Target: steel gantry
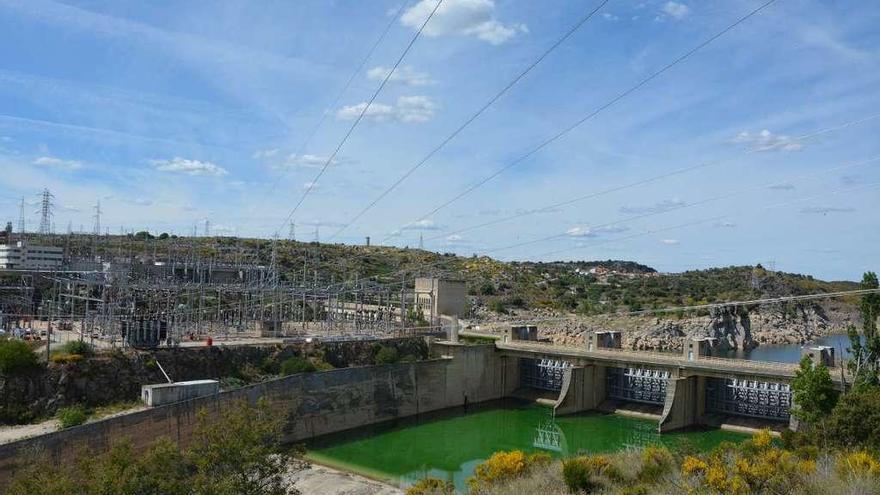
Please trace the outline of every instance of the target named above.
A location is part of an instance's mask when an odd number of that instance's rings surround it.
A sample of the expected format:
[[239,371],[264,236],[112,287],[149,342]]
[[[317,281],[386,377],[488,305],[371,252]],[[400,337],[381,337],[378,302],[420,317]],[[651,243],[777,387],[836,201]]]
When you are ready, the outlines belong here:
[[661,405],[665,403],[667,383],[670,376],[670,371],[665,371],[641,368],[607,368],[606,373],[606,392],[608,397],[620,400]]
[[564,378],[565,370],[572,366],[569,362],[562,360],[542,358],[538,359],[520,359],[520,382],[521,386],[543,390],[556,391],[561,391]]
[[730,378],[710,378],[707,382],[706,406],[709,412],[729,414],[775,420],[785,421],[789,420],[792,395],[790,384],[757,380]]

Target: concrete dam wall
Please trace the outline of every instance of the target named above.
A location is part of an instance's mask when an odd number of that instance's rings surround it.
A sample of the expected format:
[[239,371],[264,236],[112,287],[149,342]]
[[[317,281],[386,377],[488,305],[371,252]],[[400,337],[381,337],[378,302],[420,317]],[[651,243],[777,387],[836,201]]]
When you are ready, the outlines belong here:
[[504,398],[519,386],[518,359],[501,356],[491,344],[482,346],[447,345],[439,346],[442,357],[420,362],[350,368],[293,375],[214,395],[145,410],[7,444],[0,445],[0,488],[4,485],[28,452],[42,451],[54,462],[71,462],[87,448],[96,453],[104,452],[117,440],[128,437],[136,451],[144,450],[161,438],[169,438],[184,447],[188,444],[196,423],[197,412],[203,409],[213,416],[229,405],[243,399],[253,403],[262,398],[279,414],[286,416],[285,441],[296,442],[322,435],[456,406]]

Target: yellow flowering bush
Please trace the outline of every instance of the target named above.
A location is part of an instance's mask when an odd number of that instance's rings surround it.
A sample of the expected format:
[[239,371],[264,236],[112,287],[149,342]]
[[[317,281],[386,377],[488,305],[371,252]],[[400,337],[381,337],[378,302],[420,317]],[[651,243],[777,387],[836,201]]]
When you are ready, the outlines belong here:
[[880,476],[880,462],[867,452],[863,451],[858,451],[845,454],[840,457],[837,462],[837,472],[843,477],[853,477]]
[[503,451],[496,452],[488,459],[476,467],[474,476],[468,479],[468,483],[471,489],[475,490],[482,486],[494,483],[498,481],[520,476],[529,468],[538,465],[545,465],[549,463],[551,458],[548,454],[538,453],[527,455],[523,451],[516,450],[507,452]]
[[752,439],[739,445],[724,445],[715,450],[706,458],[688,456],[682,461],[681,472],[694,493],[709,493],[721,495],[744,495],[754,493],[789,493],[803,482],[803,477],[816,472],[816,463],[814,459],[800,457],[792,452],[775,447],[770,432],[765,429],[755,435]]
[[408,488],[405,495],[453,495],[455,492],[455,488],[452,482],[443,480],[436,478],[429,477],[420,480],[409,488]]

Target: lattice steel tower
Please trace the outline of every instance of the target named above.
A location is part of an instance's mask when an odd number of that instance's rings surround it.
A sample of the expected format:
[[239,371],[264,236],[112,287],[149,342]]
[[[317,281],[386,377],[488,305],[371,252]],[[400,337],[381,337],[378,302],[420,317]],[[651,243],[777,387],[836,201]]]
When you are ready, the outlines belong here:
[[53,202],[54,197],[48,189],[44,189],[41,195],[41,207],[40,211],[41,215],[39,229],[39,234],[47,235],[51,233],[53,210],[54,205]]

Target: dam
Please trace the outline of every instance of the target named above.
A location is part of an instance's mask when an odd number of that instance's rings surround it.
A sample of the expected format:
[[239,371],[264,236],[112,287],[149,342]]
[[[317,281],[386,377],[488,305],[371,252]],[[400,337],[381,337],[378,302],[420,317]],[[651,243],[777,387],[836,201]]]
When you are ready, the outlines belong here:
[[[514,332],[493,343],[461,343],[453,331],[447,340],[428,339],[432,357],[422,361],[335,369],[330,371],[294,374],[227,391],[100,420],[64,430],[0,445],[0,479],[14,472],[25,451],[42,450],[56,463],[73,462],[85,446],[96,453],[105,452],[117,439],[128,438],[135,450],[144,450],[164,436],[184,447],[189,443],[199,410],[215,415],[236,402],[265,400],[273,411],[285,418],[284,442],[295,443],[308,442],[320,437],[410,418],[428,417],[438,412],[512,398],[527,398],[543,406],[540,421],[528,428],[527,435],[539,444],[564,450],[559,431],[552,423],[596,412],[643,407],[637,429],[655,435],[702,425],[715,426],[715,416],[738,417],[783,428],[789,425],[791,402],[790,384],[797,365],[714,358],[703,354],[699,343],[684,355],[629,351],[613,347],[613,336],[593,334],[584,347],[570,347],[520,339]],[[829,359],[820,349],[814,359]],[[831,376],[840,376],[836,367]]]

